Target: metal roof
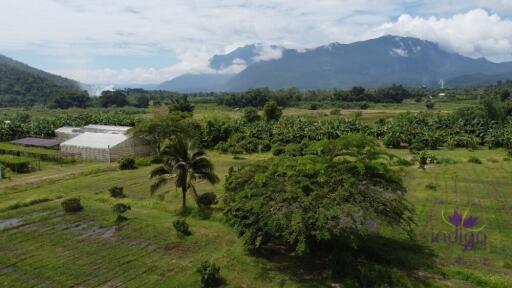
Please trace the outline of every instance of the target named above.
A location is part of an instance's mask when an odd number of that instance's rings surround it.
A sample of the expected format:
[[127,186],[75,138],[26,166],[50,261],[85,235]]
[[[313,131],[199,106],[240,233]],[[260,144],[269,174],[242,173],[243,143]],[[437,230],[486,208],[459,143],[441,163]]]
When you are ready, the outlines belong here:
[[61,146],[73,146],[87,148],[92,148],[103,149],[112,148],[117,145],[127,140],[129,137],[123,134],[96,133],[90,132],[86,132],[81,134],[62,143],[61,142]]
[[18,139],[16,140],[10,141],[10,143],[15,144],[26,146],[45,147],[47,148],[52,147],[58,146],[61,142],[55,140],[49,139],[35,138],[31,137],[27,137],[27,138]]

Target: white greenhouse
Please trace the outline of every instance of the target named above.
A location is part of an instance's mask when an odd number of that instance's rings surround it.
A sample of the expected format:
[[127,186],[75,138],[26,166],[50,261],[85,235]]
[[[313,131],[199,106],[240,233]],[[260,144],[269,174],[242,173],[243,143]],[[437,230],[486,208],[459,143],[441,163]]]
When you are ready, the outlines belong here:
[[151,151],[149,147],[144,145],[143,141],[139,139],[126,134],[130,127],[120,126],[89,125],[82,128],[68,127],[64,127],[60,128],[55,131],[58,139],[66,140],[59,145],[62,152],[80,156],[83,159],[104,161],[109,162],[125,157],[142,156],[149,155]]

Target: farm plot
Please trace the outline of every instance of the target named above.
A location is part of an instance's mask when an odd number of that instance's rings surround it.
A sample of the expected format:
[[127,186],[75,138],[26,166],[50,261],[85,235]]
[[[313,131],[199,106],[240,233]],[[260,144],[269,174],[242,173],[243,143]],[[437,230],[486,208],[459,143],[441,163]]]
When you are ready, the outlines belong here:
[[[502,152],[496,151],[491,155],[488,150],[474,152],[460,151],[453,153],[461,163],[450,165],[435,165],[428,167],[425,171],[415,168],[408,169],[405,180],[406,185],[409,191],[409,200],[415,205],[417,213],[418,238],[425,243],[433,246],[439,257],[440,264],[447,268],[447,272],[459,269],[468,269],[497,277],[509,277],[512,273],[512,162],[502,161]],[[435,235],[439,232],[442,236],[449,232],[455,238],[454,227],[450,225],[450,218],[454,213],[454,209],[458,209],[462,216],[466,212],[466,219],[471,216],[477,218],[476,224],[469,231],[462,223],[459,229],[463,238],[469,232],[480,233],[481,239],[486,236],[485,243],[468,250],[463,243],[456,243],[444,240],[436,241]],[[464,162],[469,156],[478,156],[483,160],[483,164],[475,164]],[[512,286],[512,278],[507,278],[508,285]],[[449,152],[437,151],[441,155]]]

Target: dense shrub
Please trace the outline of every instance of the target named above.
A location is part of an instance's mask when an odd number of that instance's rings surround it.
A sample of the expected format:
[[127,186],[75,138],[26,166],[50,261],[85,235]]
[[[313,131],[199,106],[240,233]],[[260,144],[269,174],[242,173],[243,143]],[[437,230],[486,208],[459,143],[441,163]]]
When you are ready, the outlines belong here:
[[[398,175],[379,159],[383,156],[376,146],[376,142],[367,140],[361,136],[353,136],[333,143],[329,156],[278,157],[243,166],[236,170],[231,170],[226,178],[225,187],[226,195],[224,199],[226,220],[237,230],[249,251],[255,252],[268,245],[283,245],[300,253],[312,252],[340,240],[340,235],[345,235],[352,240],[363,236],[368,228],[366,224],[369,218],[403,228],[406,232],[411,233],[412,217],[412,209],[404,198],[405,190]],[[342,160],[334,160],[337,155],[351,156]]]
[[263,114],[266,121],[277,121],[281,118],[282,114],[282,110],[275,101],[269,101],[264,105],[263,110]]
[[175,230],[177,231],[178,235],[184,236],[188,236],[192,234],[189,227],[188,223],[184,220],[186,219],[180,219],[173,221],[173,223],[172,223]]
[[213,205],[218,203],[217,196],[215,193],[211,192],[207,192],[200,195],[199,196],[197,200],[198,204],[202,206],[209,207]]
[[258,110],[256,108],[250,107],[249,108],[245,108],[243,112],[243,116],[242,117],[245,122],[250,123],[254,122],[259,121],[261,120],[261,116],[258,114]]
[[111,197],[118,198],[125,198],[126,196],[123,191],[124,189],[123,187],[119,186],[112,186],[114,187],[110,187],[109,190]]
[[29,158],[13,156],[4,155],[0,155],[0,164],[1,164],[7,168],[17,173],[26,173],[31,171],[31,164],[30,164],[33,160]]
[[202,287],[207,288],[213,288],[218,287],[223,284],[224,280],[220,274],[220,267],[212,261],[204,260],[197,269],[197,273],[199,273],[201,278],[201,283]]
[[426,188],[429,190],[437,190],[437,186],[433,183],[427,183],[425,187]]
[[277,156],[285,154],[285,146],[278,144],[277,144],[272,147],[272,155]]
[[112,208],[113,212],[116,214],[116,218],[115,222],[118,224],[124,222],[128,220],[129,219],[125,216],[123,214],[128,211],[131,210],[131,206],[123,203],[116,203]]
[[132,158],[127,157],[119,160],[119,169],[122,170],[126,170],[135,169],[137,168],[135,160]]
[[83,210],[83,206],[81,205],[80,200],[79,198],[69,198],[67,199],[66,199],[61,202],[61,206],[62,206],[65,212],[70,212],[70,213],[74,212],[78,212]]
[[482,164],[482,162],[479,158],[475,156],[471,156],[467,161],[469,163],[478,164]]
[[302,156],[303,152],[303,148],[300,144],[290,143],[292,144],[288,144],[285,148],[285,154],[288,156],[293,157]]
[[151,161],[152,159],[148,157],[139,157],[135,159],[135,163],[136,167],[144,167],[149,166],[151,165]]

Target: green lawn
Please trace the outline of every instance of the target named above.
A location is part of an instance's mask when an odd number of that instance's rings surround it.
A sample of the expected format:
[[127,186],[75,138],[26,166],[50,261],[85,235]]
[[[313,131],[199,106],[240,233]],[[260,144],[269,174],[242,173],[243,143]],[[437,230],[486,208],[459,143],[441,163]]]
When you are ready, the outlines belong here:
[[[150,196],[148,174],[152,167],[143,167],[136,170],[120,171],[101,163],[83,163],[60,168],[49,166],[37,173],[58,174],[74,168],[81,171],[50,181],[41,180],[37,186],[23,184],[25,175],[9,181],[20,185],[0,189],[0,287],[199,287],[199,277],[194,271],[203,259],[212,259],[221,266],[221,272],[230,287],[332,287],[327,274],[307,275],[300,270],[294,270],[278,259],[257,258],[247,255],[233,230],[225,224],[219,206],[209,219],[193,209],[188,219],[193,235],[184,239],[177,236],[172,227],[172,221],[179,218],[178,213],[180,203],[179,194],[173,187],[167,188],[169,194]],[[450,229],[441,219],[442,210],[448,213],[455,207],[467,208],[486,225],[485,230],[489,234],[488,244],[485,248],[464,252],[461,246],[442,244],[432,245],[438,255],[438,262],[448,278],[426,274],[430,284],[445,287],[512,287],[512,262],[512,162],[504,161],[505,151],[481,149],[474,152],[463,150],[442,150],[433,152],[440,156],[453,158],[458,164],[429,166],[425,171],[412,166],[404,169],[404,181],[409,190],[408,197],[417,209],[417,235],[420,242],[430,246],[431,231]],[[267,154],[248,155],[245,160],[236,160],[230,155],[209,152],[217,171],[222,180],[230,167],[271,156]],[[76,214],[64,214],[60,206],[61,198],[79,196],[86,210]],[[113,225],[115,217],[110,207],[117,202],[129,203],[133,209],[125,214],[130,220],[119,227]],[[121,200],[110,198],[107,189],[113,185],[123,186],[128,198]],[[200,182],[197,186],[200,193],[214,191],[222,195],[222,183],[215,186]],[[479,157],[484,164],[470,164],[465,161],[472,155]],[[411,157],[406,150],[392,150],[404,157]],[[438,190],[426,189],[428,183],[434,184]],[[190,200],[189,207],[195,207]]]

